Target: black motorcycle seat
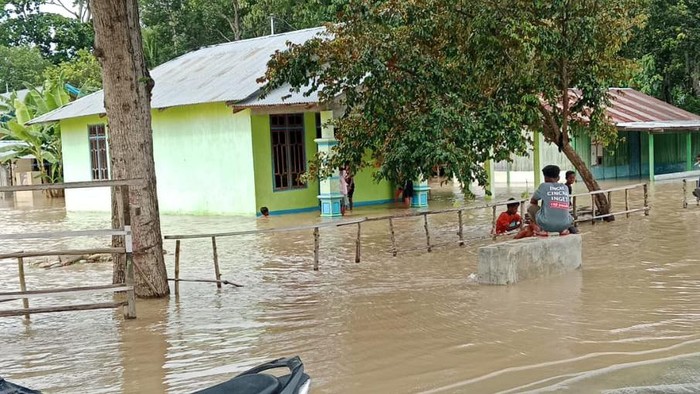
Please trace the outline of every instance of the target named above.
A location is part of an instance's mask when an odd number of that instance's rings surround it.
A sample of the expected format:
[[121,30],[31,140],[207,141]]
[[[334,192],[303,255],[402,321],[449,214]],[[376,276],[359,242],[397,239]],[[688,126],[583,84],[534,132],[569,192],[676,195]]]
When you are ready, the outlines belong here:
[[281,389],[282,385],[276,377],[266,374],[253,374],[249,375],[243,375],[209,388],[196,392],[196,394],[275,394]]

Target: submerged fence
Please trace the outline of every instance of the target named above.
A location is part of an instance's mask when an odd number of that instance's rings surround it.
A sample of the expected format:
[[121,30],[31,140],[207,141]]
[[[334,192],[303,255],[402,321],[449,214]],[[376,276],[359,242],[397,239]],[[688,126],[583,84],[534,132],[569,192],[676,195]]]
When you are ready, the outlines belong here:
[[[122,180],[120,181],[103,181],[0,187],[0,192],[39,191],[62,189],[109,187],[116,189],[119,200],[117,205],[120,207],[123,220],[122,226],[103,230],[71,231],[35,233],[0,234],[0,240],[47,239],[105,236],[116,237],[121,237],[124,247],[108,247],[102,248],[23,251],[8,253],[0,253],[0,261],[4,259],[17,259],[18,274],[20,287],[20,292],[0,292],[0,303],[22,299],[23,309],[0,310],[0,317],[17,316],[24,315],[28,320],[31,314],[69,311],[90,310],[124,307],[123,312],[125,318],[136,318],[134,283],[134,270],[132,236],[130,221],[129,187],[138,184],[140,180]],[[44,256],[68,256],[104,253],[125,255],[126,265],[125,279],[124,283],[97,286],[27,290],[24,266],[24,258]],[[126,300],[114,302],[90,303],[29,308],[29,298],[39,298],[81,295],[96,292],[126,293]]]
[[[682,202],[682,208],[688,208],[689,204],[688,197],[688,180],[692,181],[691,186],[691,192],[695,191],[700,189],[700,181],[697,176],[692,178],[688,178],[682,179],[682,191],[683,195]],[[700,192],[698,195],[694,195],[690,200],[695,199],[696,206],[700,206]]]
[[[387,234],[391,242],[391,254],[396,257],[399,252],[394,229],[394,221],[409,218],[422,217],[425,236],[425,246],[419,249],[431,252],[436,247],[449,244],[465,245],[467,241],[464,236],[464,212],[471,211],[492,209],[492,231],[483,238],[497,238],[494,231],[498,214],[498,208],[516,202],[520,202],[521,215],[524,219],[525,203],[530,200],[515,201],[511,200],[478,206],[412,212],[401,215],[390,215],[374,217],[365,217],[358,219],[339,222],[330,222],[301,226],[199,234],[168,235],[164,236],[164,240],[172,240],[176,241],[175,252],[175,294],[179,293],[178,282],[187,280],[180,279],[181,251],[181,242],[185,240],[202,239],[211,239],[215,280],[197,280],[207,282],[215,282],[219,288],[228,281],[222,281],[220,271],[217,244],[217,238],[232,237],[255,234],[269,234],[299,232],[309,231],[312,235],[314,244],[313,261],[313,269],[318,271],[320,260],[320,228],[337,228],[349,226],[356,226],[354,261],[358,264],[361,260],[362,248],[362,223],[385,221],[388,225]],[[576,224],[589,221],[594,224],[598,220],[618,215],[625,215],[628,219],[631,213],[641,212],[648,217],[650,208],[648,201],[648,187],[647,183],[642,183],[586,193],[572,195],[573,216]],[[458,226],[457,239],[436,244],[431,236],[430,216],[439,214],[456,214]],[[595,205],[595,197],[600,194],[606,194],[611,208],[610,213],[598,214]],[[643,192],[643,202],[641,207],[631,207],[630,191],[641,188]],[[612,202],[613,195],[616,191],[624,193],[624,210],[614,211]],[[591,197],[591,207],[587,209],[580,206],[578,202]],[[416,249],[410,249],[405,251],[411,251]]]

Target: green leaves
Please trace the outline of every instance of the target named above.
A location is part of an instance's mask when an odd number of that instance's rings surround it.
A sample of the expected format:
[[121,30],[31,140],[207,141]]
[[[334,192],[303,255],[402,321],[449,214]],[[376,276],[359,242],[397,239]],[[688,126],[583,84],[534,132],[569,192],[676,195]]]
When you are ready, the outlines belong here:
[[[328,34],[274,55],[268,64],[269,69],[260,82],[266,82],[268,91],[286,83],[306,93],[317,90],[323,101],[344,109],[343,115],[334,121],[339,142],[332,157],[317,157],[311,169],[321,178],[347,159],[357,167],[378,165],[377,177],[397,182],[427,174],[440,165],[464,184],[475,180],[484,185],[487,177],[481,164],[490,159],[507,161],[511,154],[525,154],[527,137],[523,130],[544,127],[550,141],[568,140],[569,131],[566,125],[570,119],[591,119],[582,132],[608,137],[616,133],[604,116],[605,93],[610,84],[624,74],[627,65],[618,55],[627,38],[625,32],[638,24],[636,0],[612,0],[548,1],[514,0],[503,2],[484,0],[355,0],[344,9],[342,24],[327,25]],[[569,109],[562,110],[562,99],[571,87],[582,92]],[[371,151],[370,164],[362,159]]]
[[3,162],[11,161],[23,156],[30,155],[36,158],[37,162],[42,163],[46,162],[50,164],[48,172],[44,166],[39,166],[41,176],[44,182],[62,182],[61,144],[60,127],[56,124],[44,124],[32,125],[26,124],[32,119],[40,115],[53,110],[69,102],[69,97],[63,88],[64,82],[60,79],[46,81],[41,89],[31,89],[24,100],[18,100],[16,94],[6,104],[8,111],[12,116],[0,124],[0,139],[17,141],[17,144],[9,146],[5,151],[13,151],[12,155],[0,155]]

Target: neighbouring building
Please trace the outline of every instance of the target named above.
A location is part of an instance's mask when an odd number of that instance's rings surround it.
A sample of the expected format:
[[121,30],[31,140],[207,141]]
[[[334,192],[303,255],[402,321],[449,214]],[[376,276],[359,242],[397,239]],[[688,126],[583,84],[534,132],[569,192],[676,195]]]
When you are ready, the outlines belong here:
[[[630,88],[610,88],[610,104],[607,111],[609,118],[617,128],[619,137],[617,145],[606,148],[585,136],[575,136],[572,141],[573,146],[598,180],[632,178],[657,179],[676,176],[682,177],[692,170],[694,159],[700,152],[700,116],[686,111]],[[509,171],[533,174],[525,179],[531,179],[534,184],[538,184],[540,171],[534,163],[559,165],[564,169],[575,169],[564,155],[559,152],[557,146],[544,143],[541,134],[534,133],[535,144],[531,148],[531,157],[515,157],[512,163],[498,162],[495,169],[502,172]]]

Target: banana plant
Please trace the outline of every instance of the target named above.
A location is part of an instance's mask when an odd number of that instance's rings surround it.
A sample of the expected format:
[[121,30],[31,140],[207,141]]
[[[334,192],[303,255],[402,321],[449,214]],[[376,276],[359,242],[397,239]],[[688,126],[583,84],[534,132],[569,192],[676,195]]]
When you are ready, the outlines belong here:
[[62,166],[60,126],[56,123],[46,124],[27,124],[34,118],[58,108],[68,103],[70,99],[69,95],[65,92],[63,81],[59,78],[58,80],[48,81],[40,89],[32,88],[22,101],[14,93],[4,104],[5,116],[0,122],[0,139],[17,142],[13,144],[9,144],[0,149],[0,163],[4,164],[25,156],[30,155],[36,159],[39,169],[41,179],[43,183],[55,183],[62,182]]

